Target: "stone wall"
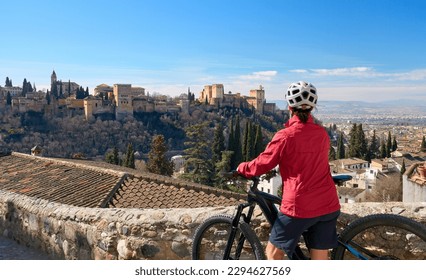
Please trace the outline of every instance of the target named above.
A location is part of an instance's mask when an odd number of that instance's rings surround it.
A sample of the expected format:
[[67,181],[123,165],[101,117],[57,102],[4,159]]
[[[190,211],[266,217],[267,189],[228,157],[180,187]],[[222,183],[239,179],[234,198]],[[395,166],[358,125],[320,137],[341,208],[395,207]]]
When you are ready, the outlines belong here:
[[[22,195],[0,191],[0,233],[24,245],[44,251],[53,259],[190,259],[192,237],[197,226],[208,217],[215,214],[233,214],[234,207],[199,208],[191,209],[122,209],[84,208],[54,203],[39,199],[35,199]],[[426,224],[426,203],[403,204],[399,203],[358,203],[342,205],[342,214],[339,221],[341,226],[356,218],[372,213],[391,213],[400,214],[417,220]],[[255,229],[263,241],[267,239],[269,228],[260,212],[256,212]]]

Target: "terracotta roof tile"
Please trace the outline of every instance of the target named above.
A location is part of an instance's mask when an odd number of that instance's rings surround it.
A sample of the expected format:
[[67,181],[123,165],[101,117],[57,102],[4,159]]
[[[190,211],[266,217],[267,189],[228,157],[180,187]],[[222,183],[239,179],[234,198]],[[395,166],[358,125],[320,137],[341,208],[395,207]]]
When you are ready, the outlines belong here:
[[246,196],[202,185],[181,180],[149,173],[138,172],[134,170],[104,163],[63,159],[57,159],[37,157],[16,153],[0,156],[0,189],[23,194],[56,202],[78,206],[87,207],[132,208],[187,208],[237,205]]

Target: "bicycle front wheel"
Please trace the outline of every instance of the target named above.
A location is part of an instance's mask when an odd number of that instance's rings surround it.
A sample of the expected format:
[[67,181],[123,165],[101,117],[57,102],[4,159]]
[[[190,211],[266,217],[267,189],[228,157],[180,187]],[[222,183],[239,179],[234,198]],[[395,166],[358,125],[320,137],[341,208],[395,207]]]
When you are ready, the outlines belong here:
[[339,246],[333,250],[332,257],[335,259],[397,259],[408,260],[413,259],[422,260],[426,259],[426,226],[411,219],[402,216],[390,214],[374,214],[358,219],[348,225],[341,233],[339,239]]
[[[192,259],[197,260],[220,260],[224,258],[225,249],[229,239],[232,226],[233,217],[225,215],[217,215],[209,218],[198,227],[194,235],[192,250]],[[265,259],[265,256],[262,245],[254,232],[247,223],[240,221],[235,238],[233,241],[230,255],[228,259],[233,260]]]

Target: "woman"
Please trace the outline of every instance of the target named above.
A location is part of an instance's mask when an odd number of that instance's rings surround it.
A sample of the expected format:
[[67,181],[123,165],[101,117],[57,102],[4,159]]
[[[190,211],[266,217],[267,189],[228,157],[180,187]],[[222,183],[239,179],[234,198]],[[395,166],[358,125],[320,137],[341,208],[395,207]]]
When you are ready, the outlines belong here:
[[286,128],[277,132],[264,151],[255,159],[249,162],[243,162],[238,166],[237,171],[246,177],[259,176],[269,171],[278,165],[283,182],[283,195],[279,215],[271,230],[271,234],[266,249],[267,259],[283,259],[285,252],[290,259],[302,233],[306,231],[307,243],[310,249],[311,259],[328,259],[328,250],[337,246],[336,222],[340,212],[340,206],[336,189],[331,174],[328,161],[329,143],[329,136],[323,127],[315,123],[311,113],[317,102],[317,90],[312,84],[301,81],[290,85],[287,91],[286,98],[291,116],[290,120],[285,124]]

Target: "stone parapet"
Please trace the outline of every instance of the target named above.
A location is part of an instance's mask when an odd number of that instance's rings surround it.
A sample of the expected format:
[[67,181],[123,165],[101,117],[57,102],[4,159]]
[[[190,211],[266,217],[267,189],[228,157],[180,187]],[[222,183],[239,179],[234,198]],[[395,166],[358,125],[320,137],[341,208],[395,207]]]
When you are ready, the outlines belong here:
[[[114,260],[141,259],[190,259],[192,237],[197,226],[210,216],[218,214],[234,214],[235,207],[223,207],[180,209],[132,209],[110,208],[87,208],[55,203],[40,199],[36,199],[10,192],[0,191],[0,233],[25,245],[45,252],[53,259],[110,259]],[[359,217],[374,213],[393,213],[409,217],[426,224],[426,203],[357,203],[342,205],[342,214],[339,220],[341,226]],[[253,227],[262,240],[266,240],[269,233],[269,227],[260,211],[255,211],[256,216]]]

